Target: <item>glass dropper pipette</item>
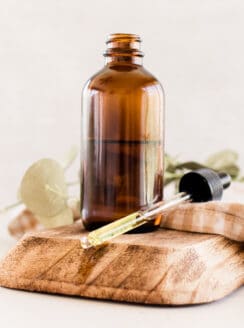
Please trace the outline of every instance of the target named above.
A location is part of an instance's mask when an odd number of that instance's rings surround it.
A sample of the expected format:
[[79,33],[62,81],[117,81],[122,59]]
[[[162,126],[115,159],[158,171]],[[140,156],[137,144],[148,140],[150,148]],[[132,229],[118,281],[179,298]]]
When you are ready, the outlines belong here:
[[215,171],[208,169],[201,169],[192,171],[186,174],[181,178],[179,186],[179,193],[174,196],[169,200],[157,202],[144,211],[137,211],[91,232],[86,236],[81,239],[82,248],[86,249],[100,245],[105,243],[113,238],[132,230],[146,223],[151,220],[155,220],[155,215],[161,214],[165,211],[173,208],[183,203],[191,201],[192,202],[203,202],[221,199],[223,191],[226,188],[230,185],[231,179],[229,175],[225,173],[216,173]]

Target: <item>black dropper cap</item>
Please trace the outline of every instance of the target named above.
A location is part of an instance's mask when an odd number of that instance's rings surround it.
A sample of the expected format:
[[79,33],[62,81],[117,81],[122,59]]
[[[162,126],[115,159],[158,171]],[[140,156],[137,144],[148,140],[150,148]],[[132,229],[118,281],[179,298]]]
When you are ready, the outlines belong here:
[[190,195],[193,202],[205,202],[215,200],[219,200],[222,198],[223,190],[229,187],[231,183],[231,177],[227,174],[223,172],[219,173],[207,168],[195,170],[185,174],[180,180],[179,189],[180,192],[185,192]]

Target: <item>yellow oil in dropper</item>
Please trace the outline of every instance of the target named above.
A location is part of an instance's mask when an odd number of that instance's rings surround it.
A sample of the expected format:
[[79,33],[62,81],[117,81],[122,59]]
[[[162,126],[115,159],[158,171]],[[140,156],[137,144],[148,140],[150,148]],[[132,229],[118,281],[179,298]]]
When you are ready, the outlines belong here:
[[86,249],[92,247],[100,245],[106,242],[115,237],[125,233],[138,227],[144,224],[153,219],[154,219],[155,215],[160,213],[167,209],[177,205],[181,203],[190,199],[190,195],[183,193],[179,193],[173,198],[168,201],[162,201],[155,204],[146,211],[141,211],[135,212],[127,216],[102,227],[91,232],[85,237],[81,238],[81,243],[82,247]]

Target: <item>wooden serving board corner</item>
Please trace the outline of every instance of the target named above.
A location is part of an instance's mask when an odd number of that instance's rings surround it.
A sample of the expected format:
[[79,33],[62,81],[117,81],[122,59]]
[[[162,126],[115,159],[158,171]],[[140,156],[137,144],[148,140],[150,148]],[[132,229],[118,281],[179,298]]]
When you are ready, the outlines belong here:
[[121,236],[100,247],[83,250],[80,245],[80,238],[86,234],[80,222],[73,225],[27,235],[18,243],[0,263],[0,285],[6,287],[25,290],[79,296],[93,298],[149,304],[166,304],[177,305],[203,303],[214,301],[227,295],[244,283],[244,254],[241,243],[231,241],[221,236],[182,232],[164,229],[144,234],[130,234]]

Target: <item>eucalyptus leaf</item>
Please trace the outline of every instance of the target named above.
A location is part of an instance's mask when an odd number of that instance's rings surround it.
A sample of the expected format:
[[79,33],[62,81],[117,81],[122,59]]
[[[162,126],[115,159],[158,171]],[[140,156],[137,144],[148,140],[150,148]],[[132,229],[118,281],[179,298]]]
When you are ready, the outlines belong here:
[[231,176],[233,180],[237,181],[244,182],[244,177],[240,178],[240,168],[237,163],[238,157],[237,151],[229,150],[223,150],[212,155],[208,158],[206,162],[201,163],[194,161],[178,162],[171,156],[167,154],[165,160],[165,167],[164,184],[166,185],[172,182],[177,183],[182,175],[186,173],[189,170],[194,170],[204,168],[210,168],[218,172],[226,172]]
[[236,180],[239,182],[244,182],[244,176],[240,177]]
[[175,168],[178,164],[178,161],[174,158],[171,156],[167,154],[166,153],[164,158],[165,166],[165,171],[173,173],[175,172]]
[[81,214],[80,212],[81,208],[81,204],[80,199],[73,197],[74,198],[69,198],[68,201],[68,205],[71,210],[72,210],[74,219],[80,218]]
[[194,170],[204,168],[206,168],[206,166],[200,163],[192,161],[188,161],[190,162],[184,162],[180,164],[179,163],[176,167],[176,169],[183,169]]
[[182,174],[183,173],[173,173],[165,171],[164,176],[164,185],[166,185],[181,178]]
[[216,153],[208,157],[207,161],[205,162],[206,166],[219,171],[219,170],[223,170],[223,168],[228,167],[234,165],[236,165],[238,158],[238,153],[232,150],[225,150]]
[[221,171],[227,173],[233,178],[237,178],[240,172],[240,168],[235,164],[231,164],[233,165],[227,165],[220,168],[222,169],[217,171]]
[[68,225],[73,223],[74,219],[73,218],[73,214],[72,210],[68,207],[66,207],[66,208],[56,215],[51,217],[40,216],[36,216],[39,222],[46,228],[51,228]]
[[65,182],[64,171],[63,167],[56,161],[52,159],[42,159],[34,163],[26,172],[21,182],[20,189],[20,195],[21,199],[25,204],[27,208],[35,214],[41,216],[50,217],[58,214],[67,207],[67,187]]

